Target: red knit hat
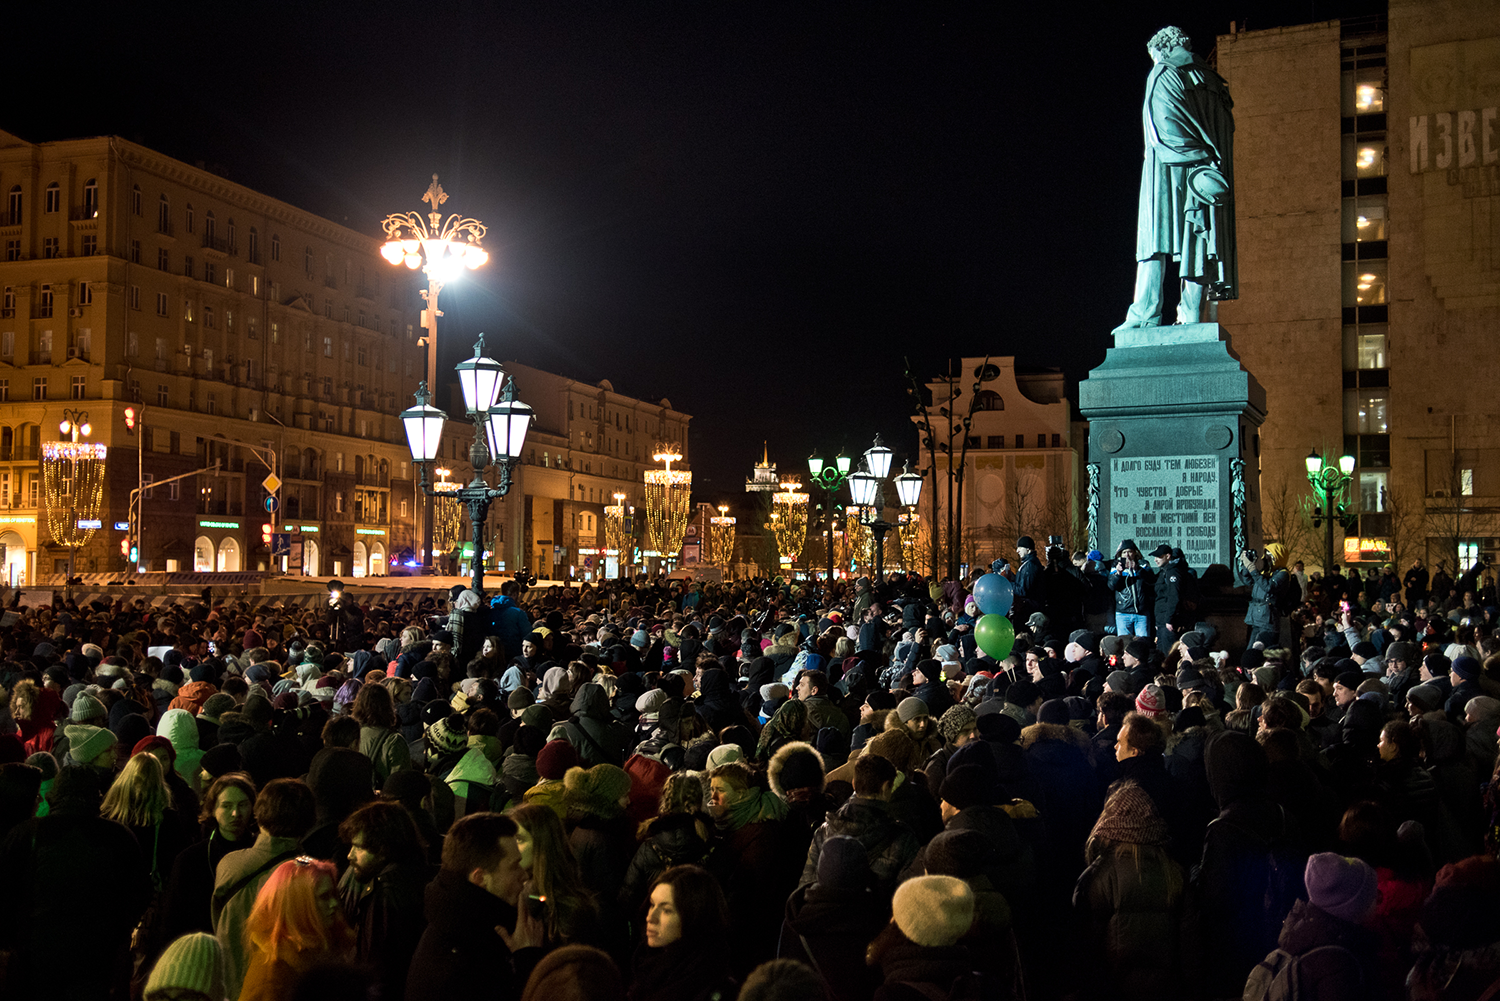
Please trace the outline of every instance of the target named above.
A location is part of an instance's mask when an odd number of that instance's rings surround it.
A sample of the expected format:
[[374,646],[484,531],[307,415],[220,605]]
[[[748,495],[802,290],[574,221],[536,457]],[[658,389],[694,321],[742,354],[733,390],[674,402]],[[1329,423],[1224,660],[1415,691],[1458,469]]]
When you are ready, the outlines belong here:
[[539,777],[546,780],[562,780],[568,769],[579,765],[579,759],[573,746],[567,740],[557,739],[548,742],[536,755],[535,764]]
[[175,768],[176,752],[175,748],[167,738],[159,735],[151,735],[143,738],[134,745],[130,753],[131,758],[138,754],[150,751],[157,747],[164,747],[168,752],[171,763]]
[[1166,715],[1165,702],[1164,696],[1159,686],[1152,684],[1147,684],[1138,695],[1135,703],[1136,711],[1152,719],[1156,719]]

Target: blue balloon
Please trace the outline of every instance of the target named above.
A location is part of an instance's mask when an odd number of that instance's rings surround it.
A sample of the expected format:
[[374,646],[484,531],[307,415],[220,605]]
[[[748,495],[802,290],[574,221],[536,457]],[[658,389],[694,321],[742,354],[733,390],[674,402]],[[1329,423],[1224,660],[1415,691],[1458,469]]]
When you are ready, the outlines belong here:
[[973,585],[973,596],[980,611],[986,615],[1007,616],[1012,607],[1014,598],[1014,586],[1010,580],[997,573],[989,573],[980,577]]

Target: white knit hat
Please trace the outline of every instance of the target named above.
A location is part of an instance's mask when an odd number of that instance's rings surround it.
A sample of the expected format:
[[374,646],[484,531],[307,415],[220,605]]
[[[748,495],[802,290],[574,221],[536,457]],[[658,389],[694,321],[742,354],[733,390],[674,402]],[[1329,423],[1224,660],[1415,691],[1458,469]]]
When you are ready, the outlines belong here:
[[893,917],[900,931],[916,945],[931,947],[944,947],[953,945],[967,934],[973,925],[975,914],[975,901],[973,893],[965,881],[949,876],[925,875],[908,880],[898,887],[892,901]]
[[144,990],[145,1001],[159,1001],[181,997],[183,991],[192,991],[216,1001],[226,997],[224,957],[216,936],[200,932],[194,932],[178,938],[167,947],[153,968]]

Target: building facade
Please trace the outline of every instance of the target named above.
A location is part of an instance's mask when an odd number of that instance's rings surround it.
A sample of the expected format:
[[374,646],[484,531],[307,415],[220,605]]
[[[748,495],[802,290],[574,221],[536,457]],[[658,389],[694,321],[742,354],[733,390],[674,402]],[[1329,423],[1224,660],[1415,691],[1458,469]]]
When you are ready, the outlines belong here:
[[1234,95],[1236,122],[1236,203],[1242,289],[1240,300],[1223,304],[1219,315],[1245,365],[1267,389],[1268,418],[1262,429],[1262,507],[1268,538],[1280,537],[1311,565],[1322,562],[1322,535],[1308,524],[1309,488],[1303,471],[1308,454],[1355,456],[1347,533],[1338,531],[1335,560],[1370,563],[1453,560],[1465,565],[1500,548],[1499,361],[1492,350],[1500,316],[1500,137],[1492,67],[1500,60],[1500,7],[1477,0],[1391,0],[1388,17],[1227,34],[1217,40],[1217,64]]
[[[492,506],[488,531],[491,569],[508,573],[524,568],[542,579],[597,580],[640,566],[640,561],[630,552],[609,552],[605,509],[622,493],[624,510],[644,510],[644,472],[659,465],[651,459],[656,442],[675,442],[688,462],[690,416],[675,410],[668,399],[643,401],[616,392],[608,379],[591,384],[507,360],[502,366],[515,383],[515,397],[534,408],[535,417],[521,461],[513,471],[511,492]],[[467,482],[473,477],[468,458],[473,425],[452,420],[446,425],[440,455],[454,482]],[[631,531],[638,547],[641,517],[637,517]]]
[[[416,344],[419,301],[411,276],[384,263],[377,240],[116,136],[36,144],[0,131],[0,190],[7,197],[0,223],[0,537],[6,583],[32,582],[62,571],[70,553],[54,544],[48,517],[71,517],[77,499],[48,495],[39,458],[69,409],[87,412],[92,441],[109,448],[98,530],[74,555],[74,572],[125,571],[121,541],[136,540],[142,569],[234,571],[279,568],[316,575],[384,574],[392,556],[415,548],[413,474],[398,415],[422,374],[424,354]],[[266,523],[286,542],[284,558],[262,542]],[[132,517],[130,494],[143,489],[138,518]],[[281,484],[262,485],[274,465]]]
[[916,553],[918,562],[936,561],[935,573],[944,571],[951,538],[957,563],[978,566],[1000,557],[1014,560],[1016,538],[1031,534],[1041,546],[1049,535],[1062,536],[1070,549],[1081,545],[1080,448],[1086,448],[1086,425],[1073,421],[1061,370],[1017,371],[1013,357],[963,358],[957,374],[928,381],[924,410],[916,416],[919,461],[926,480],[919,505],[929,557]]

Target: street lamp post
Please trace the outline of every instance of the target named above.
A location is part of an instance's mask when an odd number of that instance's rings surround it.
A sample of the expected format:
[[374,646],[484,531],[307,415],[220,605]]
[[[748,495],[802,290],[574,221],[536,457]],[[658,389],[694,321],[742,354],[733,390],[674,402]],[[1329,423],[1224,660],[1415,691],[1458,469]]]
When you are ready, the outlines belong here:
[[[883,485],[889,473],[893,452],[885,446],[877,434],[871,448],[865,452],[861,470],[849,476],[851,500],[860,510],[859,522],[874,532],[875,583],[879,584],[883,578],[884,562],[884,537],[888,530],[897,527],[898,523],[887,522],[883,517],[884,505]],[[920,497],[922,477],[906,468],[902,475],[897,477],[898,494],[902,507],[913,507]]]
[[[471,565],[471,588],[483,598],[483,559],[484,531],[491,503],[507,494],[512,486],[511,471],[518,462],[533,415],[532,408],[514,398],[514,380],[506,377],[500,364],[483,355],[484,341],[481,333],[473,357],[456,365],[468,415],[475,428],[469,458],[475,474],[468,485],[442,493],[465,506],[469,514],[475,553]],[[439,492],[427,477],[427,465],[436,459],[446,414],[429,404],[425,380],[414,395],[418,405],[403,412],[401,416],[414,460],[420,471],[420,487],[430,498]],[[491,487],[483,477],[486,469],[493,466],[500,470],[499,486]]]
[[49,531],[55,543],[68,550],[68,581],[74,576],[76,553],[101,525],[98,519],[105,477],[106,446],[91,444],[79,439],[90,437],[92,429],[86,412],[70,408],[65,410],[58,430],[69,439],[44,443],[42,453],[42,470]]
[[[421,271],[427,277],[427,288],[420,292],[427,307],[422,311],[423,345],[426,349],[425,384],[437,389],[437,318],[443,314],[438,308],[439,294],[445,285],[460,276],[465,269],[473,270],[487,262],[489,254],[480,245],[487,230],[478,220],[454,213],[444,218],[441,208],[448,198],[434,173],[429,188],[421,200],[430,204],[428,213],[408,212],[389,215],[381,222],[388,239],[380,253],[390,263]],[[434,501],[430,501],[423,532],[423,566],[430,570],[432,563]]]
[[1314,449],[1305,460],[1307,478],[1315,493],[1321,500],[1321,506],[1315,514],[1314,525],[1321,519],[1325,532],[1324,577],[1331,575],[1333,564],[1333,526],[1336,518],[1347,527],[1347,514],[1344,506],[1345,494],[1355,466],[1355,457],[1347,455],[1341,456],[1336,464],[1327,461]]
[[811,482],[823,488],[825,495],[825,509],[827,536],[827,565],[828,581],[832,583],[834,562],[833,541],[833,499],[837,492],[850,475],[852,462],[851,458],[841,454],[836,457],[833,465],[825,465],[825,461],[814,453],[808,460]]

